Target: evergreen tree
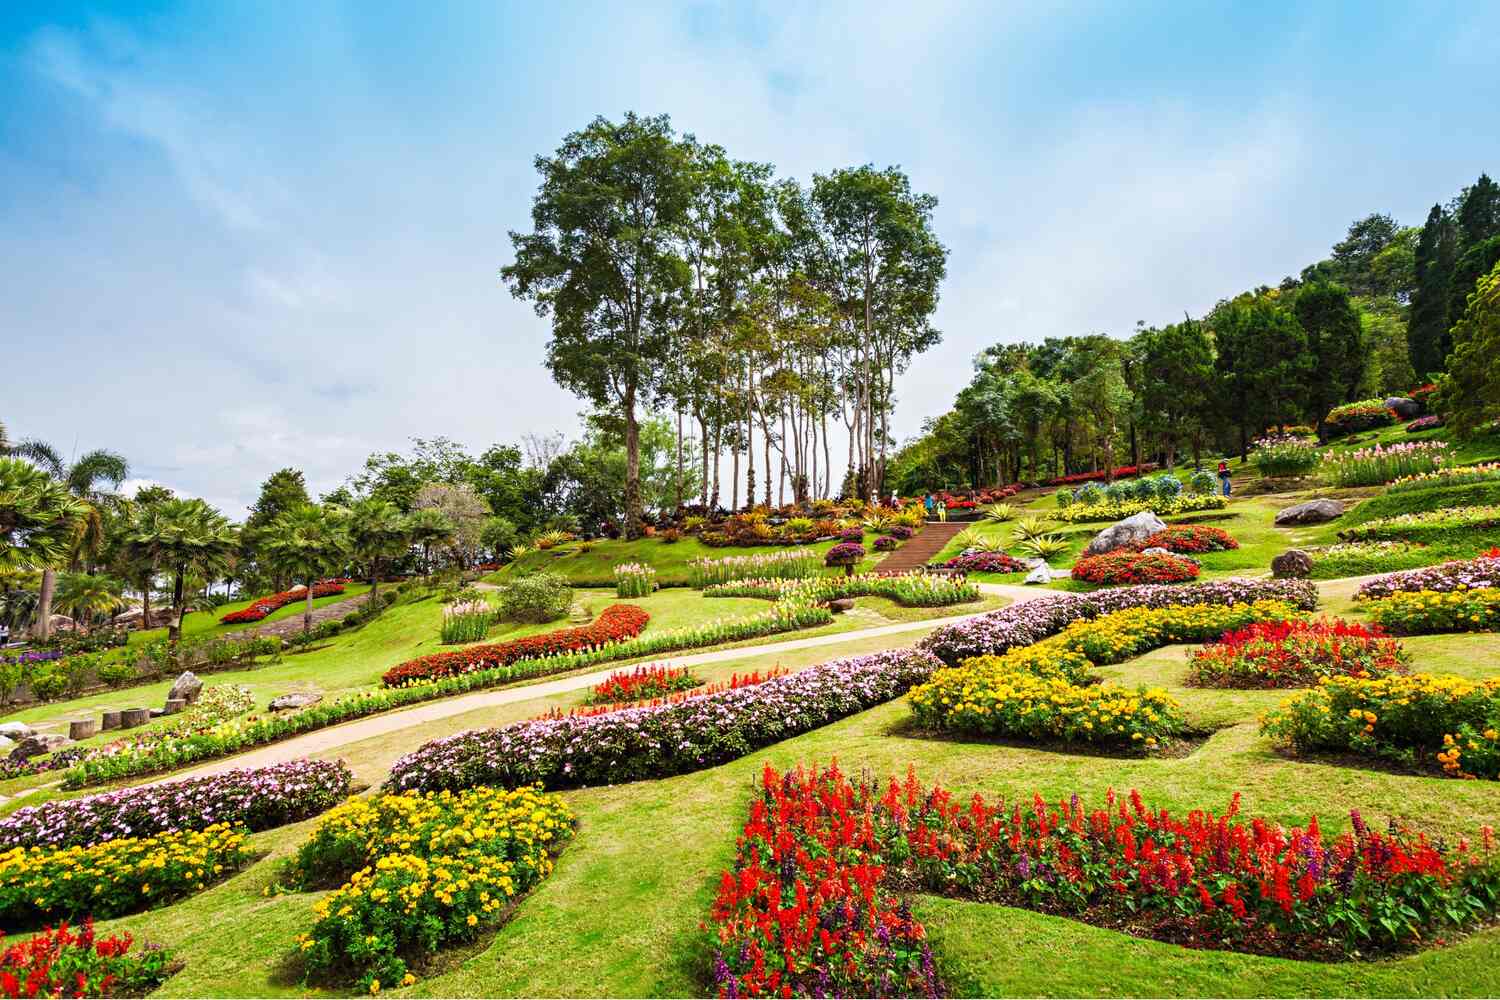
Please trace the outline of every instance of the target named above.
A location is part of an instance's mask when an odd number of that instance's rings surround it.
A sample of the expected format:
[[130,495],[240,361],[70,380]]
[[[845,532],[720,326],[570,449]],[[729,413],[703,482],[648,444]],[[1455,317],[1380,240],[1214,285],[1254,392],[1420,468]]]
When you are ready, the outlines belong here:
[[1347,291],[1339,285],[1320,282],[1302,287],[1297,294],[1293,309],[1306,337],[1307,350],[1313,362],[1315,375],[1307,381],[1307,399],[1321,436],[1324,418],[1331,407],[1354,398],[1366,372],[1368,361],[1359,310],[1351,303]]
[[1451,346],[1448,329],[1448,314],[1451,278],[1456,259],[1457,235],[1452,217],[1439,205],[1433,205],[1418,240],[1415,259],[1417,285],[1412,298],[1407,337],[1412,366],[1420,378],[1440,370]]
[[1442,383],[1441,400],[1449,415],[1449,422],[1461,438],[1472,436],[1477,429],[1500,416],[1500,366],[1495,363],[1500,354],[1500,264],[1479,281],[1462,318],[1453,328],[1454,350],[1448,359],[1449,373]]
[[1489,273],[1500,260],[1500,235],[1494,235],[1468,246],[1455,263],[1450,281],[1448,308],[1447,314],[1452,324],[1464,317],[1469,296],[1475,292],[1478,281]]
[[[1332,278],[1357,295],[1377,295],[1381,290],[1373,267],[1375,258],[1395,240],[1400,232],[1400,227],[1389,214],[1373,213],[1350,224],[1345,238],[1334,245],[1331,252]],[[1322,279],[1324,275],[1304,273],[1304,281]]]
[[[1459,198],[1456,219],[1462,252],[1490,238],[1500,234],[1500,187],[1486,174],[1481,174],[1475,184],[1465,189]],[[1461,314],[1454,314],[1455,322]]]
[[240,535],[242,563],[256,565],[265,576],[262,581],[276,591],[282,590],[285,575],[279,567],[261,558],[261,544],[268,526],[283,514],[307,506],[311,502],[303,472],[289,467],[278,470],[263,482],[258,498],[251,508]]
[[1281,423],[1300,414],[1313,367],[1305,334],[1294,316],[1278,307],[1271,294],[1247,295],[1220,305],[1209,318],[1218,352],[1215,367],[1222,417],[1227,425],[1236,430],[1242,459],[1248,456],[1250,436],[1270,424]]

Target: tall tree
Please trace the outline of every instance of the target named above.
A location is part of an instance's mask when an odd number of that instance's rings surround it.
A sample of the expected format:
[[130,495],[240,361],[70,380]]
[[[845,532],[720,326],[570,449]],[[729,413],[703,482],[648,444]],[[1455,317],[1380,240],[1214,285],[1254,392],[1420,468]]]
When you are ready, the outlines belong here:
[[1500,234],[1477,241],[1467,246],[1455,262],[1450,280],[1448,311],[1450,326],[1463,317],[1466,311],[1469,296],[1473,294],[1480,279],[1487,275],[1500,260]]
[[56,567],[66,561],[88,515],[85,505],[46,473],[28,461],[16,457],[0,456],[0,570],[37,569]]
[[1500,186],[1486,174],[1481,174],[1475,184],[1465,188],[1459,197],[1457,210],[1455,214],[1460,244],[1465,249],[1500,234]]
[[169,573],[173,581],[172,598],[173,614],[168,629],[168,640],[174,642],[180,639],[186,610],[185,583],[189,573],[197,573],[209,579],[217,577],[238,551],[237,531],[222,514],[200,499],[178,499],[174,498],[143,508],[139,519],[132,527],[126,543],[155,569]]
[[1339,285],[1322,282],[1302,286],[1296,293],[1293,311],[1306,337],[1307,349],[1316,373],[1306,381],[1307,393],[1305,399],[1314,417],[1321,438],[1327,413],[1332,406],[1354,399],[1363,380],[1369,362],[1359,310],[1351,303],[1347,291]]
[[1337,280],[1355,294],[1364,295],[1382,294],[1383,290],[1375,274],[1375,259],[1398,238],[1400,227],[1389,214],[1373,213],[1350,224],[1344,239],[1333,245],[1331,256],[1334,274]]
[[1236,431],[1241,459],[1248,456],[1250,435],[1269,425],[1302,415],[1307,383],[1312,374],[1312,361],[1307,351],[1306,336],[1295,317],[1279,307],[1270,294],[1244,295],[1218,305],[1207,321],[1212,329],[1217,350],[1215,369],[1221,413],[1226,423]]
[[342,567],[348,559],[350,544],[344,517],[339,509],[307,504],[282,513],[266,529],[261,545],[264,557],[306,587],[303,617],[303,632],[311,631],[315,584],[326,575]]
[[1448,315],[1451,278],[1457,255],[1457,230],[1452,218],[1440,205],[1433,205],[1419,237],[1415,254],[1416,284],[1409,315],[1407,337],[1412,366],[1420,378],[1440,371],[1451,346]]
[[1471,437],[1479,428],[1500,417],[1500,365],[1495,362],[1500,356],[1500,263],[1488,275],[1479,281],[1474,294],[1469,298],[1465,313],[1453,329],[1454,349],[1448,360],[1448,374],[1441,385],[1441,401],[1449,413],[1449,421],[1461,438]]
[[350,508],[347,526],[352,555],[368,566],[371,586],[367,605],[373,610],[377,598],[380,572],[385,562],[406,552],[410,544],[410,533],[406,518],[394,504],[375,496],[357,502]]
[[1162,443],[1167,467],[1174,465],[1180,443],[1187,441],[1192,444],[1196,463],[1202,435],[1207,430],[1205,416],[1212,393],[1214,365],[1213,345],[1201,323],[1186,318],[1182,323],[1141,330],[1132,340],[1135,356],[1136,392],[1141,410],[1143,428]]
[[690,152],[676,137],[667,116],[642,118],[630,113],[618,124],[599,117],[583,130],[567,135],[555,155],[534,161],[542,180],[532,208],[533,233],[510,233],[516,260],[500,271],[514,296],[532,301],[538,315],[551,318],[552,333],[545,360],[557,383],[601,406],[617,410],[624,420],[626,452],[626,536],[640,535],[642,508],[639,477],[639,412],[648,405],[667,366],[677,308],[689,282],[689,271],[679,243],[690,198]]
[[[275,471],[261,486],[259,496],[252,506],[241,531],[242,555],[246,561],[253,561],[257,558],[259,543],[266,529],[282,514],[311,503],[304,475],[300,470],[288,467]],[[284,589],[281,572],[269,566],[263,568],[270,571],[267,576],[273,590],[280,591]]]

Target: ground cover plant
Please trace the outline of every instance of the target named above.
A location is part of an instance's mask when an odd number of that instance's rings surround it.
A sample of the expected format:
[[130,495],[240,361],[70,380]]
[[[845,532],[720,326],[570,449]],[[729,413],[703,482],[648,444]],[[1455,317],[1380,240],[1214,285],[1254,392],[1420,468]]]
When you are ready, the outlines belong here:
[[527,721],[495,729],[463,733],[427,743],[394,763],[386,785],[393,790],[463,789],[480,785],[520,786],[538,782],[551,789],[626,782],[690,772],[710,767],[893,699],[929,677],[939,664],[933,657],[910,649],[835,660],[763,683],[665,705],[623,709],[603,714]]
[[1394,423],[1396,419],[1394,413],[1386,407],[1382,399],[1368,399],[1348,403],[1335,407],[1325,416],[1324,426],[1329,436],[1342,436],[1388,425]]
[[173,960],[167,950],[150,946],[132,951],[135,941],[129,933],[100,937],[95,931],[91,917],[76,926],[65,921],[14,944],[3,944],[4,934],[0,934],[0,995],[8,998],[29,997],[67,997],[142,996],[154,990],[171,975]]
[[[295,588],[256,599],[246,608],[223,615],[219,620],[223,624],[244,624],[260,622],[278,609],[298,601],[305,601],[307,597],[307,590],[305,586]],[[322,581],[313,586],[311,596],[315,599],[344,594],[346,581]]]
[[[1454,849],[1394,819],[1387,833],[1373,831],[1355,811],[1350,831],[1330,837],[1313,816],[1301,827],[1241,817],[1237,792],[1223,813],[1196,808],[1183,815],[1149,807],[1139,793],[1109,794],[1092,810],[1076,794],[1051,805],[1038,795],[1012,802],[955,796],[939,786],[924,786],[909,769],[905,781],[850,780],[836,768],[799,768],[784,775],[766,766],[730,866],[722,875],[709,915],[707,948],[713,988],[719,996],[794,994],[938,995],[943,989],[935,973],[944,956],[928,954],[925,928],[911,925],[899,891],[927,892],[1042,911],[1195,947],[1334,959],[1406,950],[1490,918],[1500,900],[1500,874],[1487,833]],[[845,934],[822,933],[815,892],[829,883],[858,886],[864,907],[844,906],[857,919]],[[861,909],[891,914],[888,933],[862,933]]]
[[704,597],[753,597],[782,602],[825,603],[834,599],[876,596],[888,598],[907,607],[938,607],[980,600],[978,586],[963,579],[917,572],[894,575],[864,574],[840,577],[820,577],[797,580],[779,579],[744,579],[705,588]]
[[245,831],[216,822],[200,830],[184,830],[141,837],[123,837],[88,846],[12,848],[0,854],[0,922],[9,927],[34,927],[57,919],[108,918],[150,907],[165,905],[199,891],[243,867],[253,857],[245,844]]
[[1464,507],[1489,506],[1500,504],[1500,479],[1453,485],[1441,485],[1402,490],[1388,488],[1385,492],[1361,502],[1338,521],[1340,527],[1350,527],[1381,518]]
[[285,868],[284,885],[296,889],[337,888],[314,904],[311,929],[297,936],[298,955],[310,977],[354,982],[359,989],[375,995],[384,985],[409,986],[417,979],[410,967],[450,944],[471,940],[506,917],[521,898],[551,873],[555,856],[572,836],[576,818],[562,798],[529,787],[508,791],[484,788],[455,793],[381,795],[353,800],[326,815]]
[[1193,512],[1224,509],[1228,504],[1228,499],[1220,495],[1209,493],[1205,494],[1183,493],[1172,499],[1140,500],[1115,500],[1092,504],[1075,503],[1055,510],[1049,516],[1054,520],[1072,523],[1115,521],[1150,509],[1162,517]]
[[1454,560],[1434,566],[1394,573],[1364,582],[1359,587],[1356,597],[1362,600],[1382,598],[1400,592],[1446,592],[1500,587],[1500,548],[1472,560]]
[[1373,679],[1330,676],[1313,689],[1286,699],[1262,720],[1262,732],[1296,751],[1350,753],[1427,769],[1440,766],[1443,772],[1454,777],[1500,778],[1500,678],[1478,681],[1458,676],[1419,673]]
[[1500,463],[1483,463],[1474,465],[1450,466],[1431,471],[1399,478],[1387,486],[1387,493],[1397,493],[1464,485],[1500,482]]
[[586,700],[591,704],[608,704],[638,701],[661,697],[700,686],[702,682],[685,667],[668,667],[660,665],[642,665],[631,669],[612,672],[605,680],[593,686]]
[[1073,579],[1095,584],[1114,585],[1168,584],[1194,580],[1199,574],[1200,568],[1196,563],[1171,555],[1124,550],[1079,558],[1073,565],[1071,575]]
[[1410,658],[1399,643],[1376,628],[1340,619],[1259,621],[1227,632],[1217,640],[1194,651],[1189,662],[1189,683],[1205,687],[1246,688],[1295,688],[1312,686],[1325,677],[1336,676],[1375,678],[1406,671]]
[[1448,443],[1439,441],[1412,441],[1387,446],[1380,444],[1351,451],[1331,451],[1324,454],[1319,474],[1332,484],[1342,487],[1381,485],[1403,478],[1430,473],[1440,468],[1448,458]]
[[1237,549],[1240,544],[1224,529],[1209,525],[1180,524],[1170,526],[1149,536],[1141,545],[1142,549],[1160,547],[1178,554],[1196,554]]
[[1500,588],[1457,589],[1444,592],[1403,590],[1370,602],[1365,609],[1370,618],[1383,628],[1400,635],[1418,635],[1451,632],[1476,632],[1500,629]]
[[1337,543],[1326,546],[1312,546],[1303,550],[1311,559],[1310,579],[1333,579],[1377,573],[1385,573],[1430,565],[1434,558],[1441,558],[1446,547],[1436,547],[1400,540]]
[[671,704],[680,704],[689,700],[726,691],[755,686],[776,678],[788,675],[791,671],[778,667],[773,667],[764,671],[754,670],[743,673],[734,673],[726,680],[673,691],[663,694],[618,701],[597,701],[587,697],[583,705],[571,707],[565,711],[558,706],[534,717],[540,719],[553,719],[574,716],[590,716],[605,715],[624,708],[653,707]]
[[1500,504],[1431,510],[1378,518],[1339,530],[1338,537],[1344,541],[1403,540],[1433,545],[1474,543],[1477,537],[1487,544],[1492,543],[1494,530],[1500,527]]
[[938,564],[939,568],[969,573],[983,572],[1005,574],[1026,572],[1029,568],[1027,564],[1003,552],[974,552],[961,554]]

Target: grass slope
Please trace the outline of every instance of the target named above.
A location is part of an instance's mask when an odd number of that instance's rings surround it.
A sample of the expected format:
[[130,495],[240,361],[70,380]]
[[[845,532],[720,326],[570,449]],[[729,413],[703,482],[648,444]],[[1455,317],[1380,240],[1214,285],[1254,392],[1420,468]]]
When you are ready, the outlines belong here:
[[[185,637],[206,638],[246,631],[261,625],[293,617],[299,617],[305,612],[305,601],[298,601],[278,609],[259,622],[250,624],[221,624],[220,618],[229,613],[247,608],[256,600],[267,595],[259,594],[209,610],[189,613],[184,617],[183,632]],[[366,594],[370,588],[368,584],[347,584],[343,593],[314,599],[313,604],[314,609],[320,608]],[[129,644],[135,645],[167,637],[167,628],[135,631],[129,635]]]
[[[696,559],[767,554],[781,550],[773,546],[739,547],[712,547],[703,545],[695,536],[685,536],[676,543],[668,543],[657,537],[643,538],[632,541],[604,540],[583,544],[574,542],[548,551],[534,551],[485,578],[488,582],[503,583],[516,576],[545,570],[561,574],[576,586],[614,587],[613,567],[621,563],[634,562],[654,566],[661,586],[685,586],[689,584],[688,564]],[[868,554],[857,570],[870,570],[885,554],[870,551],[875,536],[868,534],[864,538]],[[835,542],[820,542],[805,547],[823,555]]]

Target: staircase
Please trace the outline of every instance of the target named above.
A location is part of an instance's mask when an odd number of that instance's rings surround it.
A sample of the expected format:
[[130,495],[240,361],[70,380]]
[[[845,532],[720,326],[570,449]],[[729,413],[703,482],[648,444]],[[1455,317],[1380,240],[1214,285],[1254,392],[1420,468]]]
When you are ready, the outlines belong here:
[[875,572],[881,574],[901,573],[919,569],[927,564],[930,559],[947,546],[952,539],[970,525],[964,523],[927,521],[913,538],[904,543],[876,566]]

